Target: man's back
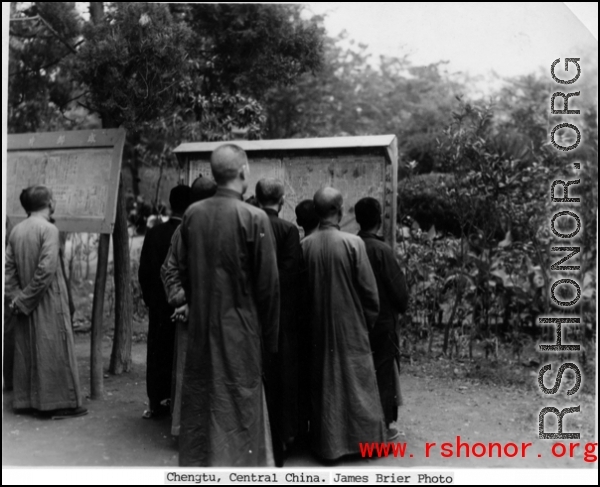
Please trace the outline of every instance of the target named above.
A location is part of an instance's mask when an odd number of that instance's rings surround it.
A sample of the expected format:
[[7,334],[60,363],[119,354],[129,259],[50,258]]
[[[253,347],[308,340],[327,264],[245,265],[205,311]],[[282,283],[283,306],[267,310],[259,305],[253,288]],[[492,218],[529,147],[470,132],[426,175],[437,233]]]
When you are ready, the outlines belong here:
[[189,283],[187,301],[190,305],[188,350],[183,380],[180,452],[180,466],[264,466],[266,457],[264,396],[262,378],[261,348],[277,351],[279,308],[279,291],[274,240],[268,219],[264,212],[241,201],[239,193],[221,187],[214,197],[192,205],[186,213],[182,224],[178,255]]
[[163,306],[167,305],[167,299],[160,274],[161,267],[164,262],[170,247],[171,239],[175,231],[181,222],[180,218],[171,218],[169,221],[155,226],[148,231],[145,238],[140,257],[140,264],[138,277],[146,305],[150,307]]
[[[367,262],[364,244],[359,237],[331,228],[323,228],[305,238],[301,243],[310,281],[318,284],[318,290],[313,288],[313,303],[320,312],[325,313],[332,306],[336,309],[344,309],[348,310],[357,316],[362,316],[361,322],[365,329],[373,325],[377,317],[379,308],[377,290],[373,288],[374,280],[370,267],[366,267]],[[365,271],[357,275],[356,268],[361,268]],[[351,296],[350,302],[346,299]]]
[[380,305],[380,311],[377,322],[391,322],[395,325],[399,313],[405,312],[408,305],[408,291],[404,275],[398,263],[390,246],[374,234],[360,232],[359,235],[364,241],[368,257],[370,262],[377,282]]
[[380,312],[375,326],[370,333],[370,339],[376,371],[380,396],[385,416],[386,425],[396,421],[401,400],[399,380],[399,341],[397,331],[399,314],[405,311],[408,304],[408,291],[404,275],[390,246],[374,233],[362,231],[358,235],[364,240],[367,252],[377,283],[380,302]]
[[383,415],[379,398],[368,334],[368,330],[375,322],[378,312],[377,285],[367,257],[364,244],[359,237],[339,231],[339,226],[322,224],[318,231],[301,241],[311,291],[311,334],[312,338],[311,351],[312,366],[311,381],[311,426],[312,446],[317,454],[327,459],[335,459],[348,454],[358,453],[358,442],[383,441]]
[[48,411],[66,408],[73,410],[81,405],[81,395],[71,327],[66,284],[60,265],[60,242],[58,229],[46,217],[33,215],[14,227],[9,239],[9,244],[6,251],[6,292],[19,310],[15,323],[14,408],[31,408]]
[[298,394],[299,378],[298,359],[300,343],[306,333],[300,334],[299,330],[300,296],[301,290],[300,285],[302,254],[298,230],[295,224],[278,217],[278,212],[270,208],[263,208],[268,216],[275,239],[280,285],[280,327],[278,345],[278,354],[266,357],[267,364],[265,377],[270,418],[274,441],[274,452],[276,463],[282,467],[284,460],[283,446],[298,434]]
[[58,244],[59,234],[57,227],[44,218],[40,217],[30,217],[15,226],[12,231],[9,237],[9,242],[18,268],[21,287],[25,287],[31,280],[38,265],[38,261],[42,251],[42,247],[52,247],[51,255],[55,255],[56,263],[58,260],[58,254],[59,248]]

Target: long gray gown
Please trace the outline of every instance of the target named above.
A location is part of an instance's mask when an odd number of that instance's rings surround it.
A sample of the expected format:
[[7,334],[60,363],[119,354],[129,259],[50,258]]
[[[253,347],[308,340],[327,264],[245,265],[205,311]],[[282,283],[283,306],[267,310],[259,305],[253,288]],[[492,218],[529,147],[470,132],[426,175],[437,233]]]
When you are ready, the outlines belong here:
[[60,263],[60,244],[58,228],[41,215],[33,215],[14,227],[10,235],[6,251],[5,275],[6,279],[6,293],[11,301],[16,298],[16,304],[21,313],[17,317],[15,325],[14,388],[14,409],[32,408],[43,411],[78,407],[82,404],[71,323],[66,282]]
[[364,242],[359,237],[339,230],[339,226],[322,223],[318,230],[301,241],[307,271],[311,305],[311,448],[321,457],[332,460],[345,455],[359,453],[359,442],[384,442],[384,417],[379,395],[373,359],[369,339],[369,330],[375,324],[379,310],[377,283],[367,256]]

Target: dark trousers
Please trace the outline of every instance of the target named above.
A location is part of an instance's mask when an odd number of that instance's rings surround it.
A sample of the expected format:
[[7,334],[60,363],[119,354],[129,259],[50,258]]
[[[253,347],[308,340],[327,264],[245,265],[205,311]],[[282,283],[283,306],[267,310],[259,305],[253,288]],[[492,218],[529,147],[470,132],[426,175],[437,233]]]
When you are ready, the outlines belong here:
[[149,308],[149,321],[147,345],[147,371],[146,378],[147,394],[150,401],[150,409],[155,410],[159,409],[161,401],[171,398],[172,375],[176,326],[170,318],[173,311],[168,307],[157,307]]
[[373,357],[379,393],[385,419],[386,425],[397,420],[398,414],[398,407],[401,402],[396,390],[397,371],[399,367],[398,337],[395,331],[389,330],[387,331],[370,335],[371,348],[373,352]]

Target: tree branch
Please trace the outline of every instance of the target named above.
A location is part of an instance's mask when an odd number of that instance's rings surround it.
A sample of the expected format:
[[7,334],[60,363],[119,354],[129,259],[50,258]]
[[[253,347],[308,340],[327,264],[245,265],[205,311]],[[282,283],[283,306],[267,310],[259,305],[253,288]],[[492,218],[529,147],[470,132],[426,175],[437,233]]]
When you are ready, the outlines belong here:
[[99,110],[95,109],[84,104],[78,101],[77,104],[84,108],[85,108],[89,111],[95,113],[99,113]]
[[52,27],[44,18],[39,15],[38,16],[39,18],[52,34],[64,45],[73,53],[77,53],[76,49],[72,46],[57,33]]
[[10,18],[9,21],[12,22],[20,22],[27,21],[38,20],[42,19],[38,16],[40,15],[35,15],[37,16],[18,18]]

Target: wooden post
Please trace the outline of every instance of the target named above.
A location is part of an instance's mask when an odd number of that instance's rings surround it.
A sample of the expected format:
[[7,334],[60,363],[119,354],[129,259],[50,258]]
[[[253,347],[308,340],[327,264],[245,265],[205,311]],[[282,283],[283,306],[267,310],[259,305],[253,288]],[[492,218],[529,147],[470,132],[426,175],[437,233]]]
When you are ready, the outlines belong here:
[[103,358],[102,353],[104,300],[107,277],[108,260],[109,256],[110,234],[101,234],[99,242],[97,268],[94,292],[92,318],[91,349],[91,398],[95,400],[103,399]]
[[131,370],[132,358],[131,354],[133,327],[133,300],[131,288],[131,276],[129,240],[124,190],[121,177],[117,198],[117,210],[113,238],[113,254],[115,294],[115,331],[109,369],[110,373],[117,375]]
[[389,244],[394,251],[396,247],[396,239],[397,217],[398,212],[397,208],[398,204],[398,152],[397,139],[395,136],[387,151],[391,162],[392,193],[390,213],[390,225],[386,233],[385,237],[388,241]]

